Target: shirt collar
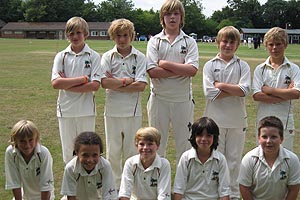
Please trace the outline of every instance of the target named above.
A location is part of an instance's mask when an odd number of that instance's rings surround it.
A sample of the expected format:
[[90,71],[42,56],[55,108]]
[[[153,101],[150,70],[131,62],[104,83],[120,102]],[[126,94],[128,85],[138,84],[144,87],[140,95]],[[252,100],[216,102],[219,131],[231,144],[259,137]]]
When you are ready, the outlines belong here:
[[[270,63],[270,57],[271,59],[270,55],[266,60],[265,62],[260,65],[261,68],[268,67],[273,68]],[[284,60],[282,64],[279,66],[283,66],[290,67],[291,66],[291,62],[289,61],[287,57],[284,56]]]
[[[190,150],[190,153],[188,155],[188,160],[194,159],[199,161],[200,162],[199,158],[198,158],[196,149],[192,147]],[[216,151],[217,150],[213,150],[210,157],[209,157],[207,161],[215,159],[218,160],[220,160],[220,156],[219,155]]]
[[[163,39],[168,40],[167,35],[165,33],[165,29],[163,29],[160,33],[156,35],[156,37],[163,40]],[[188,37],[188,35],[187,35],[180,29],[179,35],[177,36],[175,40],[185,39],[183,38]]]
[[155,158],[152,164],[146,169],[144,169],[144,168],[141,162],[140,155],[135,156],[133,159],[133,164],[138,166],[139,168],[146,170],[146,171],[151,170],[155,168],[161,168],[162,166],[161,159],[160,161],[160,157],[157,153],[155,157]]
[[80,55],[82,55],[86,53],[89,54],[91,54],[91,50],[88,45],[89,44],[85,44],[84,47],[80,53],[76,54],[71,48],[71,44],[63,51],[66,53]]
[[[290,159],[290,157],[286,152],[285,150],[284,152],[284,147],[281,145],[280,144],[279,150],[279,154],[277,159],[279,159],[281,161],[285,159]],[[257,149],[252,156],[257,157],[259,157],[260,160],[264,159],[263,150],[260,144]]]
[[[138,55],[138,51],[135,47],[134,49],[134,46],[131,45],[131,51],[129,55],[127,57],[131,56],[132,55]],[[112,54],[116,54],[122,57],[123,56],[119,53],[117,49],[117,45],[115,45],[112,50]]]
[[[234,53],[233,58],[227,63],[229,64],[240,61],[240,58],[236,55]],[[213,61],[218,61],[216,60],[224,61],[222,58],[221,59],[218,53],[212,60]]]

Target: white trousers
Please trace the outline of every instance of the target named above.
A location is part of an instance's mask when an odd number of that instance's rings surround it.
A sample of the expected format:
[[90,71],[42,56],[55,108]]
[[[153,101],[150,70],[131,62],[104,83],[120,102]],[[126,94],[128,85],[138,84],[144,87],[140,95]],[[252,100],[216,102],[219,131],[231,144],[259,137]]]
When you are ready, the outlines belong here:
[[223,153],[226,158],[228,166],[230,173],[230,183],[231,193],[230,197],[233,198],[239,198],[240,196],[239,185],[237,181],[238,175],[239,175],[240,167],[245,141],[245,139],[246,129],[238,128],[223,128],[219,127],[220,134],[219,137],[219,144],[217,149],[222,153]]
[[191,148],[191,144],[188,140],[191,134],[190,129],[191,131],[191,126],[193,122],[194,112],[194,104],[192,100],[184,102],[170,102],[159,99],[153,94],[151,94],[147,104],[149,126],[157,128],[161,135],[161,139],[160,146],[158,150],[158,154],[164,157],[166,156],[166,152],[168,140],[170,124],[171,123],[173,130],[176,148],[176,160],[178,164],[178,162],[183,152]]
[[64,159],[65,164],[69,162],[73,157],[74,145],[74,140],[81,132],[88,131],[95,131],[95,116],[88,116],[84,117],[71,117],[73,118],[60,117],[58,118],[60,135],[62,147],[63,161]]
[[[134,141],[136,132],[142,125],[142,116],[136,117],[109,117],[105,116],[104,119],[105,124],[106,146],[106,158],[110,161],[115,181],[116,188],[120,187],[122,173],[123,165],[124,161],[130,157],[137,154],[137,149]],[[123,152],[123,157],[122,155]]]

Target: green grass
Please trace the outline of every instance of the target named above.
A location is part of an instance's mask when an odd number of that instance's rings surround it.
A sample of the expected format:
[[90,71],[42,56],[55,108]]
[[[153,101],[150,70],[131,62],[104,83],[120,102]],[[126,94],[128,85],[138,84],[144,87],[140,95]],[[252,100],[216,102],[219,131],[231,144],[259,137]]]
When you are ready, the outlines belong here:
[[[60,199],[60,190],[64,164],[62,160],[61,148],[56,115],[56,102],[58,91],[51,88],[50,82],[52,65],[55,54],[65,48],[69,44],[65,41],[49,40],[7,39],[0,38],[0,67],[1,71],[0,78],[0,162],[0,199],[12,199],[12,192],[5,190],[4,157],[5,150],[8,145],[9,136],[11,127],[20,119],[28,119],[33,121],[38,127],[42,136],[42,144],[48,147],[54,159],[55,191],[56,199]],[[193,82],[194,98],[196,103],[195,108],[195,119],[202,116],[205,103],[202,87],[202,68],[205,62],[216,55],[218,50],[215,44],[205,43],[198,43],[199,47],[200,61],[200,68],[198,74],[194,77]],[[267,54],[262,45],[260,49],[249,49],[241,44],[237,52],[238,56],[248,62],[252,70],[260,63],[266,59]],[[253,101],[250,94],[247,98],[247,109],[249,118],[248,122],[249,124],[244,153],[255,147],[255,121],[256,105]],[[96,130],[104,140],[103,114],[104,100],[104,91],[102,88],[96,93],[97,111]],[[115,46],[112,41],[96,41],[88,40],[89,46],[101,54]],[[300,127],[299,120],[299,114],[300,110],[299,100],[294,102],[296,128],[295,145],[295,151],[299,156],[299,131]],[[175,148],[172,134],[171,133],[167,152],[167,156],[172,166],[172,176],[174,176],[175,170]],[[298,64],[300,63],[299,45],[290,45],[286,51],[286,54],[290,60]],[[149,92],[148,86],[146,90],[143,94],[143,112],[144,116],[143,125],[147,127],[146,103]],[[146,42],[132,42],[135,47],[145,53],[146,49]]]

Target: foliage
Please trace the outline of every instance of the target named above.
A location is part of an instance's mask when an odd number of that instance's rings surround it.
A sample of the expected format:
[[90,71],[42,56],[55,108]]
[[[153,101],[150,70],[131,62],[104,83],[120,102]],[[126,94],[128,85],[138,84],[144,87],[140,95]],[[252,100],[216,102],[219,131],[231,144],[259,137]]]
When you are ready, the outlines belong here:
[[[74,16],[80,16],[89,21],[111,22],[113,20],[119,18],[126,18],[134,22],[137,33],[147,35],[154,35],[162,29],[159,23],[159,11],[149,10],[143,10],[139,8],[134,8],[133,0],[105,0],[97,5],[91,0],[23,0],[0,0],[0,19],[9,22],[17,21],[40,22],[54,21],[55,22],[64,22]],[[269,28],[275,26],[279,26],[283,28],[287,28],[300,29],[300,1],[296,0],[268,0],[264,5],[260,5],[259,0],[227,0],[227,6],[214,12],[210,18],[203,15],[203,8],[201,0],[181,0],[185,8],[186,13],[184,31],[188,34],[193,32],[199,36],[206,35],[216,35],[218,30],[226,25],[233,25],[237,28]]]

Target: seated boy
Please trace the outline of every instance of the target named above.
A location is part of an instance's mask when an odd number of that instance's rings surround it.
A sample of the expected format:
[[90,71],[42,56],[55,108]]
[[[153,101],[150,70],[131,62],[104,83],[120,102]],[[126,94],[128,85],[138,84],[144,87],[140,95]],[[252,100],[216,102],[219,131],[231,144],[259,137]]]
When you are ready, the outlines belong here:
[[296,200],[297,198],[300,186],[300,165],[298,157],[292,152],[284,148],[281,144],[283,140],[283,134],[284,130],[283,125],[280,119],[274,116],[267,116],[260,121],[258,125],[258,140],[260,145],[247,153],[242,160],[238,181],[240,186],[240,190],[243,200],[261,199],[266,200],[280,200],[284,199],[289,200]]
[[122,176],[120,189],[119,194],[120,200],[129,200],[131,197],[135,199],[150,199],[167,200],[171,200],[171,171],[169,161],[164,158],[160,157],[157,153],[158,147],[159,149],[161,135],[159,134],[158,130],[152,127],[148,127],[144,128],[140,128],[137,132],[135,138],[135,143],[137,147],[139,154],[131,157],[126,160]]

